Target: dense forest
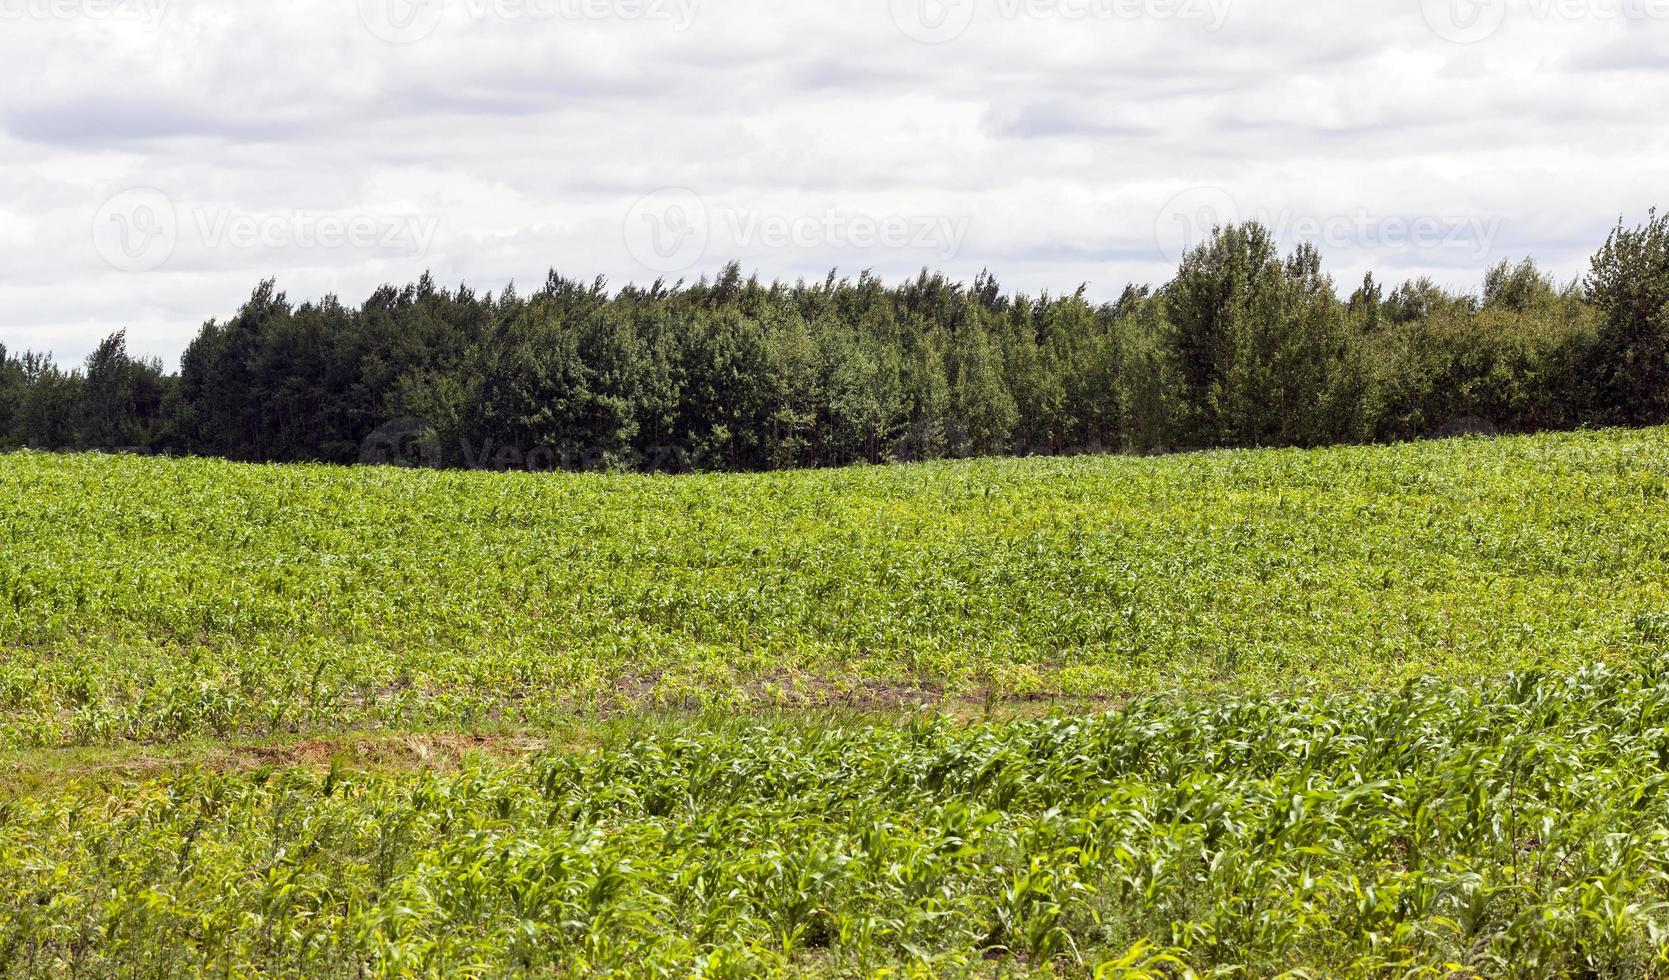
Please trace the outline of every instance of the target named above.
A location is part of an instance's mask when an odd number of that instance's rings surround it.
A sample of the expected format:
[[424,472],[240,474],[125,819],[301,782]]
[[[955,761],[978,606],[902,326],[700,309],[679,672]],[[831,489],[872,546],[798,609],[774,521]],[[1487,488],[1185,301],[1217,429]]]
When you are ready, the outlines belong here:
[[1669,422],[1669,218],[1653,212],[1641,227],[1616,226],[1581,281],[1561,286],[1529,260],[1488,269],[1478,295],[1453,295],[1423,278],[1387,288],[1371,276],[1344,297],[1310,245],[1283,256],[1268,229],[1256,224],[1224,228],[1187,255],[1169,285],[1127,288],[1117,301],[1096,306],[1083,295],[1007,295],[988,274],[966,286],[930,272],[891,288],[874,277],[767,285],[731,265],[713,280],[610,290],[552,274],[535,294],[440,289],[428,275],[405,288],[383,287],[355,309],[332,297],[295,305],[268,280],[230,320],[206,323],[173,372],[127,352],[124,333],[110,336],[78,368],[62,369],[48,354],[0,352],[0,446],[205,454],[252,461],[398,462],[453,467],[560,469],[751,470],[998,454],[1045,454],[1400,440],[1473,431],[1523,431]]

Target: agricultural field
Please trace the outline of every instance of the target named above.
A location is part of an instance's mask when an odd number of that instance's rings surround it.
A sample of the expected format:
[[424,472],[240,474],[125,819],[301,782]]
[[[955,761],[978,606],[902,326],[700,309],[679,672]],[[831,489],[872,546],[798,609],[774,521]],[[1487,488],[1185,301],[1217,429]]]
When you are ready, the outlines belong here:
[[19,975],[1010,975],[1669,975],[1669,432],[1644,430],[1302,451],[975,461],[778,474],[675,477],[427,472],[19,453],[0,457],[0,973]]

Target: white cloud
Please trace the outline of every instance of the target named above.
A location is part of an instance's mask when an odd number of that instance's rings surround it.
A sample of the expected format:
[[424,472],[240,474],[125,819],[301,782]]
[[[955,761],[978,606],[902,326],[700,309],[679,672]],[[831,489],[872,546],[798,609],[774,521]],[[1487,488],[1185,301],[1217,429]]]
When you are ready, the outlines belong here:
[[[1369,268],[1392,279],[1421,274],[1470,289],[1496,258],[1533,255],[1564,279],[1574,277],[1619,216],[1638,221],[1660,192],[1669,135],[1646,108],[1669,97],[1669,48],[1653,0],[0,0],[0,343],[78,358],[109,331],[128,326],[133,349],[173,358],[203,320],[232,314],[257,281],[270,275],[294,298],[334,292],[355,301],[384,281],[407,282],[429,268],[445,283],[539,283],[550,266],[581,278],[647,281],[668,267],[694,277],[733,257],[767,277],[821,277],[830,268],[907,276],[926,264],[967,279],[987,267],[1015,289],[1067,291],[1086,281],[1097,298],[1114,298],[1126,283],[1168,278],[1180,223],[1205,211],[1264,218],[1288,235],[1318,237],[1334,277],[1347,289]],[[684,187],[698,195],[705,226],[661,222],[663,254],[645,255],[643,200]],[[419,229],[420,248],[348,231]],[[153,202],[160,191],[177,219],[170,242]],[[153,201],[146,213],[113,215],[126,201]]]

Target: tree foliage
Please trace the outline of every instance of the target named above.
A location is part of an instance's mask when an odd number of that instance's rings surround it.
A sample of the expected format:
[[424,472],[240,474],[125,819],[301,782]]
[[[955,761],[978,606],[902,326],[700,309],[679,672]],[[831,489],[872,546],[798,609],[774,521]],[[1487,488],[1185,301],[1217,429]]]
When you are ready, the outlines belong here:
[[610,288],[552,273],[535,294],[440,288],[428,274],[406,287],[383,286],[355,308],[331,296],[296,306],[268,279],[228,321],[208,321],[168,376],[157,362],[131,358],[122,332],[103,341],[80,369],[61,370],[48,354],[0,352],[0,445],[58,448],[137,448],[260,461],[361,462],[382,426],[405,421],[429,434],[426,465],[541,469],[756,470],[943,458],[1396,440],[1479,431],[1526,431],[1669,421],[1669,219],[1652,212],[1645,226],[1614,230],[1583,283],[1561,288],[1529,259],[1487,269],[1479,295],[1454,295],[1424,277],[1387,289],[1371,275],[1344,300],[1310,244],[1283,255],[1270,229],[1254,223],[1222,228],[1184,257],[1175,279],[1158,289],[1131,286],[1114,302],[1094,306],[1081,288],[1060,296],[1009,294],[987,273],[964,285],[928,271],[890,288],[872,275],[768,285],[732,264],[711,280]]

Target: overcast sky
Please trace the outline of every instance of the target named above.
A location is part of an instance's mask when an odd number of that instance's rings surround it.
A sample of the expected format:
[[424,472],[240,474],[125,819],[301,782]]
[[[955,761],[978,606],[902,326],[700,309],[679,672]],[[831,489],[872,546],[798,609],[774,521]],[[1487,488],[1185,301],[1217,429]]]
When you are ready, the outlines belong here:
[[535,289],[549,268],[614,285],[710,274],[732,257],[769,279],[874,270],[891,280],[931,266],[965,280],[988,267],[1006,287],[1114,298],[1127,282],[1165,282],[1181,248],[1215,220],[1262,218],[1287,244],[1316,240],[1343,293],[1370,269],[1391,282],[1421,274],[1470,290],[1497,258],[1533,255],[1562,279],[1575,278],[1620,215],[1637,224],[1669,188],[1669,0],[322,0],[0,0],[0,343],[78,361],[103,334],[127,327],[132,351],[175,359],[204,319],[229,317],[264,276],[298,300],[334,293],[355,304],[381,282],[407,283],[428,268],[445,284]]

